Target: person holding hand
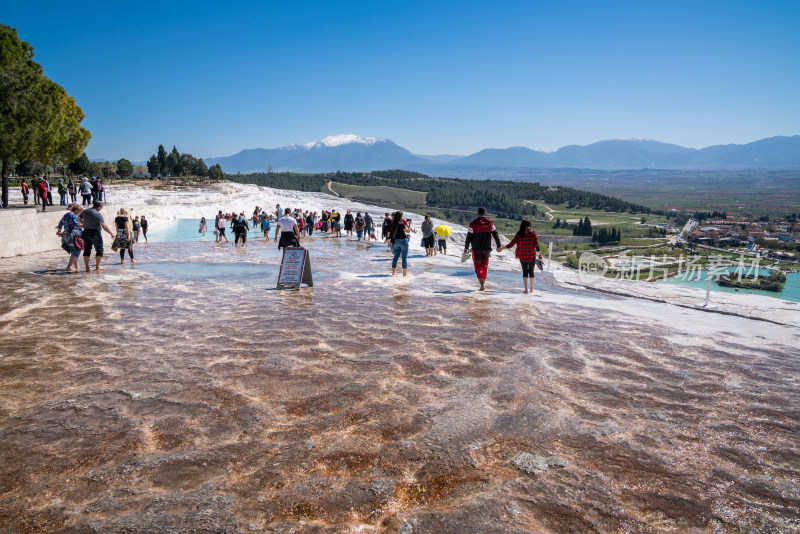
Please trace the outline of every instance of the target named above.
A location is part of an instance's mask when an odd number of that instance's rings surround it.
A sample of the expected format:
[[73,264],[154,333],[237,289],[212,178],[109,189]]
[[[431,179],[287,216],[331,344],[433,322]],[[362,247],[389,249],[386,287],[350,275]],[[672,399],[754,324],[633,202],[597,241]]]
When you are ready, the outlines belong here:
[[517,233],[510,243],[504,247],[499,248],[498,252],[504,249],[510,249],[516,245],[516,252],[515,256],[520,260],[522,266],[524,293],[532,293],[534,288],[534,271],[537,254],[540,254],[540,249],[537,234],[532,228],[530,220],[523,219]]

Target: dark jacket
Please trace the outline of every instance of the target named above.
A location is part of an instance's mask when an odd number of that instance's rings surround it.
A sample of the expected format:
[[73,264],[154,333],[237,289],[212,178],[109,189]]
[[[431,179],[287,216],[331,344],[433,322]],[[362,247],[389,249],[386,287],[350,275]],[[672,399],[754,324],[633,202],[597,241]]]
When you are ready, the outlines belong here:
[[492,250],[492,238],[494,238],[498,249],[501,245],[498,233],[495,226],[491,220],[484,216],[480,216],[472,221],[469,226],[465,243],[464,248],[468,250],[471,244],[473,251],[488,251]]
[[233,223],[233,229],[235,233],[246,233],[249,229],[249,225],[247,219],[243,216],[239,216]]

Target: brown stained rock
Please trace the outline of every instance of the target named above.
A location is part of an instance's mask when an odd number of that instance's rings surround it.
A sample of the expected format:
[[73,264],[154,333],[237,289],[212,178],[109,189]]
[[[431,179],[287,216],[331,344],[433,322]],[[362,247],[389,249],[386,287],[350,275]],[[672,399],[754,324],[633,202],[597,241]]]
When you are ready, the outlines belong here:
[[153,437],[154,445],[157,450],[170,451],[180,448],[185,448],[193,443],[194,438],[192,429],[186,423],[186,419],[177,417],[166,417],[155,422],[150,429]]
[[533,501],[524,501],[519,504],[540,526],[539,531],[557,533],[592,534],[601,532],[597,525],[586,517],[586,513],[580,506],[572,506],[550,499],[544,499]]
[[637,511],[638,515],[653,525],[657,525],[659,529],[684,529],[690,527],[704,529],[709,527],[714,515],[709,505],[701,501],[692,500],[678,495],[651,492],[643,494],[631,495],[625,501]]
[[[797,529],[800,404],[796,382],[800,367],[793,352],[767,343],[765,351],[725,344],[701,332],[692,346],[671,343],[675,332],[669,324],[643,324],[638,317],[559,302],[560,294],[521,305],[506,295],[443,294],[425,299],[418,289],[334,279],[303,292],[254,294],[253,283],[178,283],[120,270],[103,283],[86,278],[55,293],[49,280],[10,271],[0,263],[0,307],[32,309],[0,325],[4,345],[0,373],[0,532],[235,532],[336,533],[349,531],[522,533],[691,531],[788,532]],[[529,475],[510,463],[524,452],[566,460],[568,465]],[[185,259],[186,253],[217,254],[197,246],[150,243],[147,254]],[[81,325],[113,316],[119,318],[88,351]],[[265,328],[264,317],[277,316],[291,308],[294,327],[275,332]],[[354,254],[351,260],[364,271],[375,267]],[[264,252],[256,242],[244,254]]]
[[456,499],[461,496],[478,491],[486,485],[488,479],[478,471],[467,466],[451,466],[435,462],[426,465],[415,474],[416,482],[396,484],[394,488],[394,497],[401,508],[407,508],[417,506],[427,506]]
[[154,487],[163,488],[169,490],[193,490],[222,477],[226,472],[223,465],[201,458],[195,459],[178,459],[165,461],[158,464],[147,476]]
[[303,416],[311,414],[326,413],[335,413],[343,410],[352,408],[356,403],[365,397],[356,392],[336,390],[286,405],[285,410],[292,415]]

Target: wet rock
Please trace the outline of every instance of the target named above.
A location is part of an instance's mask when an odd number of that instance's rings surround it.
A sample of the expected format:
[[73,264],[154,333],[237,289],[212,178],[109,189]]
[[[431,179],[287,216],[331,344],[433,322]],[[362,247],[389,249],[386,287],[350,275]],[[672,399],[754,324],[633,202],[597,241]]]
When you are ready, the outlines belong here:
[[392,490],[394,485],[391,481],[384,479],[376,479],[369,487],[370,491],[371,491],[377,495],[385,495],[389,494]]
[[529,474],[539,474],[545,472],[551,467],[565,467],[568,465],[566,460],[555,456],[547,456],[535,455],[527,452],[523,452],[510,462],[519,469],[524,471]]
[[660,421],[669,422],[673,422],[673,420],[668,413],[662,410],[648,409],[644,409],[642,413],[646,418]]
[[507,512],[513,517],[517,517],[517,516],[522,514],[523,512],[517,504],[513,502],[512,502],[505,506]]
[[613,435],[621,432],[622,430],[619,426],[615,424],[610,422],[605,422],[597,425],[591,432],[592,436],[596,438],[603,436]]

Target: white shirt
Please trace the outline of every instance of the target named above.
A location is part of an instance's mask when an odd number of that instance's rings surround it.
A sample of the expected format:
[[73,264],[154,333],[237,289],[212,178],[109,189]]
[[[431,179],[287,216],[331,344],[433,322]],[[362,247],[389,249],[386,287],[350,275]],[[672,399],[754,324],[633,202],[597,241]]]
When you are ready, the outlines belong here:
[[280,227],[282,232],[293,232],[293,228],[297,223],[295,219],[290,216],[286,215],[278,220],[277,223]]

